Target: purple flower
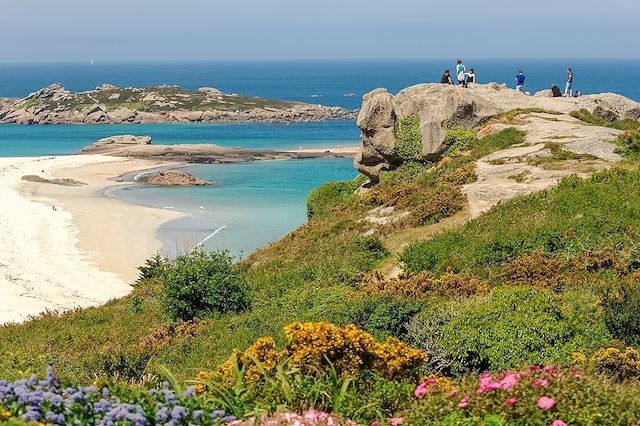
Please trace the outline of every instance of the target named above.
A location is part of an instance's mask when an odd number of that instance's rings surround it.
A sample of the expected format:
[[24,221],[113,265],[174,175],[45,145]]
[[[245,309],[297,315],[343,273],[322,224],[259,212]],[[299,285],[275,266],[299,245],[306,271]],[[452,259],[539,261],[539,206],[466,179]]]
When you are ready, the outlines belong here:
[[180,406],[174,406],[172,410],[171,415],[172,419],[176,421],[179,421],[183,419],[186,415],[186,411],[184,407]]

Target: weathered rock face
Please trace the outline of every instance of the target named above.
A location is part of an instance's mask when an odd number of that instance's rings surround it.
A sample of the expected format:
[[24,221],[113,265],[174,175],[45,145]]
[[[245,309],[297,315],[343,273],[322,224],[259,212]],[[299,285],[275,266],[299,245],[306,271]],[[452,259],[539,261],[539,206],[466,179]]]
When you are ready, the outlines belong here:
[[400,164],[402,160],[397,153],[395,129],[397,120],[407,117],[418,117],[421,137],[422,157],[427,160],[437,159],[447,147],[446,126],[474,128],[483,124],[496,115],[518,109],[535,109],[565,113],[585,109],[605,119],[636,118],[640,115],[640,104],[622,96],[609,93],[572,98],[549,98],[541,94],[537,96],[529,96],[495,83],[484,85],[473,84],[468,88],[438,84],[421,84],[404,89],[394,96],[388,93],[386,89],[376,89],[363,97],[363,104],[357,119],[357,124],[361,131],[361,148],[354,160],[354,165],[360,172],[369,177],[372,183],[378,183],[380,170],[392,168]]
[[173,186],[216,186],[219,184],[198,178],[184,171],[170,170],[163,170],[140,176],[136,182],[150,184],[150,185]]

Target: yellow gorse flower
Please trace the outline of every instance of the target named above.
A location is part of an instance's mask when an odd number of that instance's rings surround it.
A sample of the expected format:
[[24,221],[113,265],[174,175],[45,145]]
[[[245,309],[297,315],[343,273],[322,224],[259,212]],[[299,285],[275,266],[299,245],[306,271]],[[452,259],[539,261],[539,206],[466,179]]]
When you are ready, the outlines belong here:
[[[426,355],[421,351],[409,347],[397,339],[390,337],[383,343],[377,342],[372,335],[352,325],[342,328],[330,323],[317,322],[313,323],[293,323],[285,327],[286,346],[281,351],[277,351],[275,340],[270,337],[262,337],[244,351],[236,351],[235,355],[239,368],[244,368],[244,378],[248,381],[260,380],[264,375],[273,376],[279,364],[286,363],[288,367],[296,367],[306,374],[313,374],[324,371],[332,365],[341,376],[353,376],[362,371],[369,370],[389,379],[415,375],[416,369],[427,360]],[[232,358],[218,367],[212,375],[228,383],[234,381]],[[195,391],[206,391],[202,386]]]

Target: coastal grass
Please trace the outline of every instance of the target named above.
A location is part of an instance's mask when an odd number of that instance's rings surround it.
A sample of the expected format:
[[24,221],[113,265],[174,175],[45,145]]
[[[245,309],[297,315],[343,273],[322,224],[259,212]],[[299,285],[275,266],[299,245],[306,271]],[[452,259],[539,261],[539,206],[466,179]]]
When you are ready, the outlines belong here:
[[413,244],[404,251],[402,258],[407,270],[416,273],[426,270],[438,275],[448,271],[463,272],[482,277],[490,277],[494,275],[496,268],[520,255],[538,250],[566,257],[574,257],[588,250],[607,248],[613,250],[630,250],[640,242],[640,229],[638,220],[640,216],[640,171],[634,170],[613,169],[609,171],[600,172],[585,180],[572,176],[563,179],[556,188],[520,198],[498,205],[485,215],[468,223],[460,229],[445,232],[431,239]]
[[640,128],[640,121],[631,119],[619,119],[615,113],[604,110],[600,107],[597,107],[593,112],[583,109],[577,111],[573,111],[570,115],[584,123],[595,126],[608,127],[620,130],[634,130]]

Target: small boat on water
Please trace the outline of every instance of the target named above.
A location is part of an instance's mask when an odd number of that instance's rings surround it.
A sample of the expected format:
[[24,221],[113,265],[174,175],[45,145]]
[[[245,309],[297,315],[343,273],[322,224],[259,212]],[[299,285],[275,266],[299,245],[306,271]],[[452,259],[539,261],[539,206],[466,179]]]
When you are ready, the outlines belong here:
[[358,96],[354,93],[348,92],[350,93],[344,93],[343,96],[348,97],[354,97]]

